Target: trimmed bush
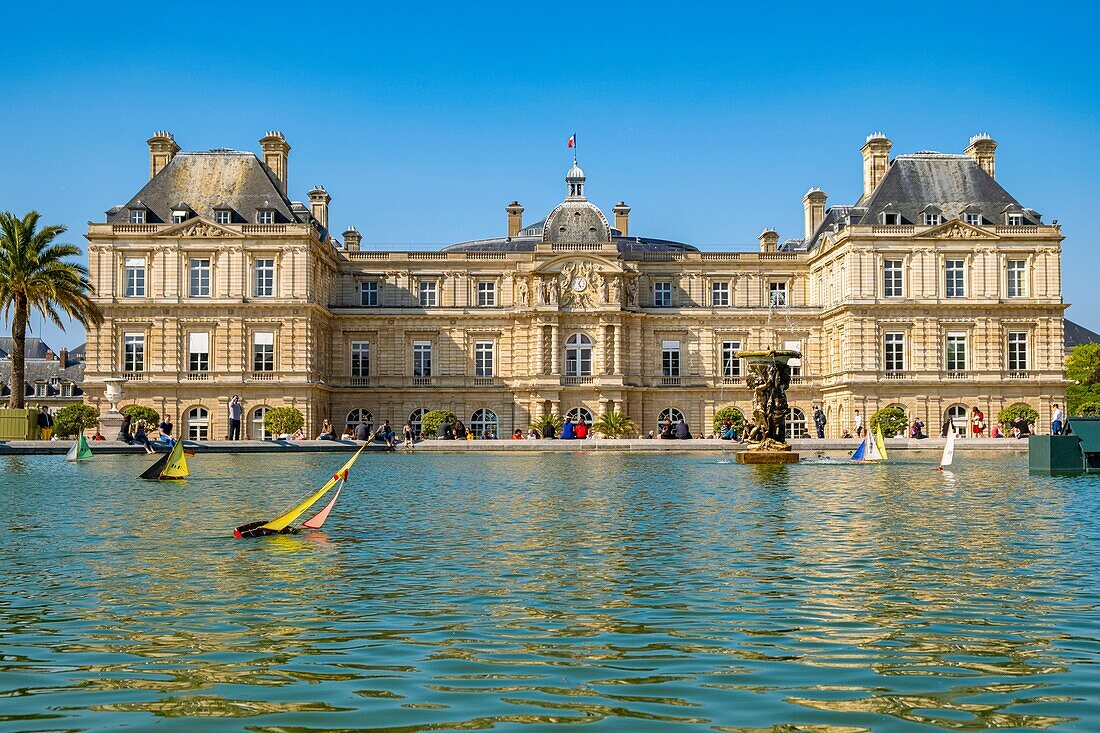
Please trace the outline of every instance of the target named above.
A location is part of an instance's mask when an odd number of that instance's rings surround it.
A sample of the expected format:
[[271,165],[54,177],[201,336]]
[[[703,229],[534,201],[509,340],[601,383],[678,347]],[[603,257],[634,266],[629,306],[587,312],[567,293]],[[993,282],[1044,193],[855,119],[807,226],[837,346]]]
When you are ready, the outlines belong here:
[[999,424],[1010,427],[1018,418],[1023,417],[1030,426],[1035,426],[1039,419],[1039,413],[1027,404],[1019,403],[1003,409],[998,413],[997,419]]
[[720,434],[723,422],[727,419],[730,420],[738,436],[743,433],[745,419],[743,413],[737,408],[732,406],[728,406],[720,409],[716,412],[713,421],[713,429],[715,433]]
[[438,409],[430,411],[423,416],[421,423],[421,429],[424,434],[429,437],[434,437],[437,435],[439,428],[445,420],[449,420],[452,425],[457,421],[457,417],[453,411]]
[[80,403],[67,405],[54,414],[54,432],[60,438],[73,437],[88,429],[96,427],[99,423],[99,415],[97,410],[91,406]]
[[880,428],[884,438],[894,437],[900,433],[908,435],[908,420],[904,410],[896,406],[890,406],[878,410],[870,417],[869,425],[872,435],[876,428]]
[[295,407],[275,407],[267,410],[264,416],[264,427],[267,434],[273,436],[279,436],[283,434],[291,435],[305,426],[304,415]]
[[131,405],[122,409],[120,413],[130,416],[132,419],[133,426],[131,430],[136,429],[137,422],[144,420],[148,425],[157,426],[160,422],[160,416],[158,412],[152,408],[141,405]]

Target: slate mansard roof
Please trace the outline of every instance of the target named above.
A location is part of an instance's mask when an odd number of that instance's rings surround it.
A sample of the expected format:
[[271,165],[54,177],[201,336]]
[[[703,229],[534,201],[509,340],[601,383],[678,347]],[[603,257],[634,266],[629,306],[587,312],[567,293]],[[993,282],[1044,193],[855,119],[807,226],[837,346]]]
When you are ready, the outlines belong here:
[[1068,350],[1080,345],[1092,343],[1100,343],[1100,334],[1067,319],[1064,319],[1064,338],[1065,348]]
[[305,223],[311,218],[303,206],[296,206],[281,193],[277,178],[253,153],[226,149],[216,149],[211,151],[178,153],[122,207],[116,207],[107,212],[107,223],[125,223],[129,221],[129,209],[144,207],[147,211],[146,222],[151,223],[171,223],[173,209],[184,204],[195,214],[209,220],[214,219],[214,209],[228,207],[232,213],[232,223],[253,223],[257,221],[257,210],[274,209],[276,223]]

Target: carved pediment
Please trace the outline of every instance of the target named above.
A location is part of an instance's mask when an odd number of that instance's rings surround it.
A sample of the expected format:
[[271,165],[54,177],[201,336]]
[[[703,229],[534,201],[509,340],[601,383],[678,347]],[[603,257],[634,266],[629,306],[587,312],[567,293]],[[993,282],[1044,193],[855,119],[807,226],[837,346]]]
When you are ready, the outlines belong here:
[[242,234],[200,218],[193,218],[174,227],[159,232],[157,236],[162,237],[185,238],[243,238]]
[[967,224],[957,218],[940,225],[914,235],[911,239],[939,239],[962,240],[997,240],[1001,238],[986,230]]

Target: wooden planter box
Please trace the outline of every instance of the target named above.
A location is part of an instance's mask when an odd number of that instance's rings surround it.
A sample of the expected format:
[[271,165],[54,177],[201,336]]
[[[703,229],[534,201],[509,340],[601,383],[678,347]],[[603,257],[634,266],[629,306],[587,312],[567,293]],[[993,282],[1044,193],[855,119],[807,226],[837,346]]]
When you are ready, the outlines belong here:
[[12,409],[2,408],[0,412],[0,440],[26,440],[38,437],[37,418],[38,409]]

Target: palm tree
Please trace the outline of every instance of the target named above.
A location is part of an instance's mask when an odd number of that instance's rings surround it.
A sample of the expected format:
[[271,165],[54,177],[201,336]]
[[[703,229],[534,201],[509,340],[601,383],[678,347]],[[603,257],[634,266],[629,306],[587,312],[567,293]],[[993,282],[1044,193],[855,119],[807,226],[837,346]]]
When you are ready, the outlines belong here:
[[73,245],[53,243],[54,239],[66,231],[65,226],[55,225],[38,229],[40,214],[32,210],[21,219],[9,212],[0,212],[0,310],[5,318],[12,314],[11,330],[13,340],[11,389],[9,408],[22,409],[25,403],[25,351],[26,331],[32,309],[41,312],[64,331],[61,312],[85,325],[103,323],[102,313],[89,296],[94,293],[86,266],[64,259],[80,255],[80,249]]
[[600,415],[594,424],[594,429],[606,437],[611,438],[619,438],[627,436],[637,431],[637,425],[631,418],[621,411],[612,410],[602,415]]

